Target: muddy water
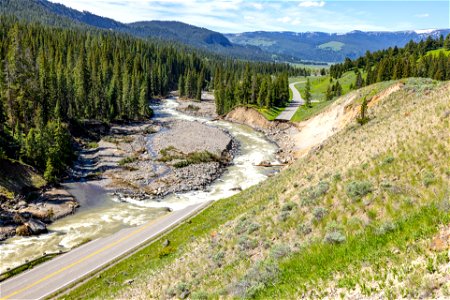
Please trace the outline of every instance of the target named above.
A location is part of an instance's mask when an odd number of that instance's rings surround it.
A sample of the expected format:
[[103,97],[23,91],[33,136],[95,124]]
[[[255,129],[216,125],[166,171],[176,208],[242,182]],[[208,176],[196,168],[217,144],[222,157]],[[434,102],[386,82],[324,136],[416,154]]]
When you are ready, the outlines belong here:
[[254,166],[262,161],[276,162],[275,158],[276,146],[259,133],[246,126],[223,121],[211,121],[205,118],[193,117],[176,111],[177,104],[174,99],[167,99],[161,105],[153,107],[156,119],[163,120],[170,118],[202,122],[225,129],[239,142],[239,152],[234,159],[234,164],[227,168],[223,175],[212,184],[204,191],[194,191],[181,194],[170,195],[158,201],[148,200],[122,199],[122,202],[107,194],[98,186],[85,182],[66,183],[65,185],[80,203],[80,207],[75,214],[56,221],[48,227],[50,233],[33,237],[15,237],[0,243],[0,272],[29,260],[39,257],[45,252],[67,251],[86,241],[109,235],[123,228],[140,225],[165,214],[167,210],[163,208],[179,209],[195,203],[223,198],[237,193],[237,188],[245,189],[266,179],[268,175],[277,170]]

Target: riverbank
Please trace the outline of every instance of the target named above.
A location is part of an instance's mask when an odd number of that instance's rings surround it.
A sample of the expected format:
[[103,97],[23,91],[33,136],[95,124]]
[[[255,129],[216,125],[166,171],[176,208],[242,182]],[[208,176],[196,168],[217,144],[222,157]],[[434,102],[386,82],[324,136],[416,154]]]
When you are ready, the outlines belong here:
[[37,235],[47,231],[47,226],[56,220],[68,215],[73,214],[79,205],[75,198],[61,187],[49,187],[46,182],[34,168],[23,163],[6,159],[0,159],[0,241],[18,235],[24,236]]

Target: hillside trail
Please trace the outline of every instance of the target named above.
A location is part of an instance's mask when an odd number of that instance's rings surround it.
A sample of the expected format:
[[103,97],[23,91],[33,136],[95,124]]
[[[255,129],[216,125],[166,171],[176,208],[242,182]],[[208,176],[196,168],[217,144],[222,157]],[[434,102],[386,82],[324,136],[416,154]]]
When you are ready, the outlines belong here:
[[[352,121],[356,118],[359,112],[359,105],[355,105],[355,101],[359,94],[358,92],[352,92],[342,97],[332,104],[323,112],[305,121],[296,124],[298,132],[292,135],[292,138],[295,144],[294,151],[297,158],[304,156],[314,147],[319,145],[327,139],[344,128]],[[381,100],[387,98],[393,93],[401,89],[404,84],[397,83],[372,97],[369,101],[368,105],[371,107]]]

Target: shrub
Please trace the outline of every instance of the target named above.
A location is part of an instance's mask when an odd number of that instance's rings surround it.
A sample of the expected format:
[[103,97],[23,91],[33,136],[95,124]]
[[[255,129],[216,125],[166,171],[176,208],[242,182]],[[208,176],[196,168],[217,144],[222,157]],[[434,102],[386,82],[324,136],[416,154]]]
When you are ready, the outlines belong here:
[[298,206],[293,202],[287,202],[289,203],[285,203],[282,208],[282,211],[291,211]]
[[281,259],[279,258],[287,257],[291,252],[291,250],[289,246],[288,245],[280,244],[272,247],[272,248],[270,251],[270,256],[276,259]]
[[297,228],[297,233],[302,235],[306,235],[312,232],[312,229],[310,225],[309,224],[301,223],[303,224],[299,224]]
[[369,193],[372,192],[373,188],[372,183],[371,183],[367,181],[351,181],[346,187],[346,194],[353,200],[358,200],[360,199]]
[[290,216],[290,212],[288,211],[282,211],[280,215],[278,216],[278,220],[282,222],[285,222],[288,218]]
[[169,247],[164,247],[163,249],[159,251],[158,256],[160,258],[162,258],[168,256],[176,251],[175,250],[172,246],[171,246],[167,246]]
[[238,245],[240,246],[241,250],[250,250],[256,248],[258,244],[256,240],[248,237],[247,235],[243,235],[245,236],[241,236],[238,240]]
[[315,207],[313,213],[314,218],[318,221],[322,220],[328,212],[326,208],[320,207]]
[[196,300],[207,300],[208,298],[208,293],[203,291],[199,291],[192,293],[191,298],[191,299]]
[[316,186],[310,187],[304,190],[301,195],[302,199],[302,204],[305,205],[314,204],[318,198],[324,195],[328,192],[329,188],[329,183],[325,181],[320,181]]
[[435,175],[431,172],[425,172],[427,173],[423,174],[422,179],[423,185],[426,187],[430,186],[430,185],[435,183],[436,181]]
[[380,227],[375,230],[375,233],[378,235],[382,235],[387,233],[390,232],[394,231],[396,229],[396,225],[394,223],[390,222],[384,222]]
[[248,219],[244,217],[240,219],[238,223],[235,227],[234,229],[235,233],[240,234],[245,233],[250,234],[256,231],[260,228],[260,225],[258,223],[254,223],[248,220],[246,220]]
[[124,165],[132,163],[138,160],[138,157],[136,156],[130,156],[125,158],[124,158],[119,161],[118,164],[120,166],[124,166]]
[[224,258],[225,258],[225,253],[222,251],[220,251],[216,253],[212,258],[212,259],[219,267],[222,266]]
[[343,243],[346,239],[345,235],[339,231],[335,230],[332,231],[328,232],[327,232],[325,236],[324,241],[331,244],[336,244]]
[[275,281],[279,273],[279,269],[276,263],[272,261],[260,261],[251,267],[240,281],[234,284],[231,288],[231,294],[236,297],[241,298],[249,298],[253,297],[261,290],[265,288],[271,284]]
[[385,165],[390,164],[394,161],[394,157],[390,156],[387,157],[383,160],[382,165]]

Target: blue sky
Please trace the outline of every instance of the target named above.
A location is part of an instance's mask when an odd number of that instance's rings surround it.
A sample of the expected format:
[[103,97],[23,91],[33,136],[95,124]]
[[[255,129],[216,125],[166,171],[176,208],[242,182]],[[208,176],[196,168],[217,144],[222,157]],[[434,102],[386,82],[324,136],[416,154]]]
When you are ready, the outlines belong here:
[[79,10],[85,10],[126,23],[145,20],[175,20],[225,33],[233,33],[249,31],[289,31],[302,32],[307,31],[346,32],[354,30],[373,31],[389,31],[450,28],[450,11],[449,0],[431,1],[367,1],[363,0],[355,1],[330,0],[274,1],[218,0],[214,1],[196,0],[51,0]]

